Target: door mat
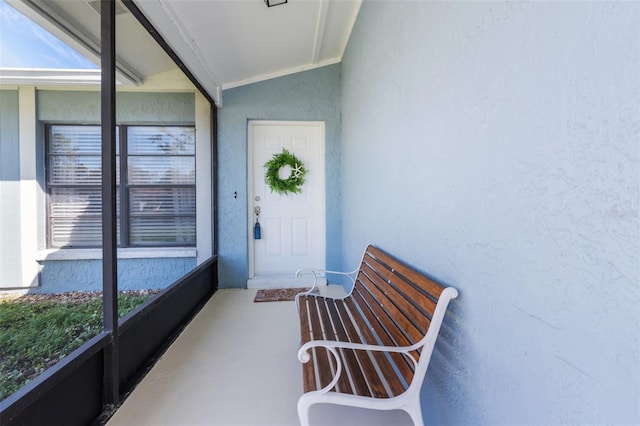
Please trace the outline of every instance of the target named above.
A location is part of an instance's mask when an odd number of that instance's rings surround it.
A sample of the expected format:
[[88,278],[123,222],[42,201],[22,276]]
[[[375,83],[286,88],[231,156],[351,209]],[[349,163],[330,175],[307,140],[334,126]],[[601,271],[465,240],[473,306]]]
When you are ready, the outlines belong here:
[[[305,292],[309,290],[309,288],[278,288],[274,289],[262,289],[258,290],[255,298],[253,302],[263,302],[286,301],[293,301],[297,294]],[[319,294],[319,290],[317,288],[312,292],[315,294]]]

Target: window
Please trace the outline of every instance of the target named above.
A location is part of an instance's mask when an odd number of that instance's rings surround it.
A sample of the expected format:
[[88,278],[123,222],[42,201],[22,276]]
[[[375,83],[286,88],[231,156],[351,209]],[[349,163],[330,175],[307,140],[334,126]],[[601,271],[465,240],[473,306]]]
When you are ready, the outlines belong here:
[[[195,131],[194,127],[174,126],[130,126],[120,125],[117,132],[117,238],[119,247],[194,246],[196,233],[195,174]],[[66,125],[49,125],[47,129],[46,158],[46,179],[48,199],[48,247],[97,247],[101,245],[101,138],[99,126]]]

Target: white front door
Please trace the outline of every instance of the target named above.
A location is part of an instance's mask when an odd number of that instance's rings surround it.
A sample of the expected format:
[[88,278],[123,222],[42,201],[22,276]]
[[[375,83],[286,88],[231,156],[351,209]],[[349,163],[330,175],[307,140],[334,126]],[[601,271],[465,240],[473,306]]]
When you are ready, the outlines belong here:
[[[249,264],[248,288],[297,287],[310,284],[310,278],[302,281],[294,279],[294,272],[299,269],[323,269],[325,265],[325,205],[324,122],[250,121],[248,125],[248,184]],[[265,164],[284,148],[297,157],[307,171],[300,193],[279,194],[271,190],[265,181]],[[255,209],[259,207],[260,239],[253,238],[256,219]],[[288,177],[289,170],[286,166],[281,169],[281,179]]]

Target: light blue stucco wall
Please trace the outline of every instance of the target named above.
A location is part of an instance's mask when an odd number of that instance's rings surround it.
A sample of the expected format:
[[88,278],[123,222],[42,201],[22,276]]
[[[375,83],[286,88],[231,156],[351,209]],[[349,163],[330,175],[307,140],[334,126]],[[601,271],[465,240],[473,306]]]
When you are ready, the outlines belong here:
[[20,170],[19,143],[18,90],[0,90],[0,288],[21,287],[21,250],[20,233],[15,231],[20,228],[20,216],[19,212],[20,198]]
[[[118,275],[118,291],[146,289],[161,289],[178,280],[196,267],[196,260],[194,256],[187,258],[156,258],[134,259],[119,259],[117,263]],[[40,288],[30,290],[30,293],[45,293],[79,291],[102,291],[102,260],[78,260],[66,261],[60,260],[43,262],[40,277]]]
[[223,92],[224,106],[218,111],[219,189],[218,203],[219,215],[219,275],[220,287],[245,288],[248,275],[247,182],[247,120],[325,121],[325,131],[327,250],[326,255],[327,267],[334,269],[341,259],[340,242],[340,208],[341,204],[340,183],[340,65],[333,65],[313,70],[228,90]]
[[[195,95],[191,93],[156,93],[134,92],[118,92],[116,96],[116,115],[118,123],[129,124],[156,124],[195,125]],[[100,124],[100,93],[83,91],[37,91],[37,119],[43,122],[56,123]]]
[[[117,123],[132,124],[162,124],[195,125],[195,97],[193,93],[152,93],[118,92],[116,106]],[[100,120],[100,92],[72,91],[37,91],[37,116],[40,126],[38,141],[38,153],[44,152],[44,145],[42,127],[43,123],[99,124]],[[118,285],[120,290],[163,288],[170,284],[196,267],[196,257],[165,257],[159,258],[118,259]],[[100,260],[90,260],[49,260],[41,261],[40,278],[40,287],[31,292],[55,292],[79,290],[100,290],[102,285],[102,265]],[[40,183],[44,188],[44,174],[38,173]],[[42,171],[43,161],[39,161],[39,172]]]
[[347,265],[355,264],[365,243],[373,242],[461,292],[446,319],[422,392],[426,424],[468,425],[640,424],[640,326],[639,134],[640,130],[640,2],[404,2],[364,1],[342,63],[343,247]]

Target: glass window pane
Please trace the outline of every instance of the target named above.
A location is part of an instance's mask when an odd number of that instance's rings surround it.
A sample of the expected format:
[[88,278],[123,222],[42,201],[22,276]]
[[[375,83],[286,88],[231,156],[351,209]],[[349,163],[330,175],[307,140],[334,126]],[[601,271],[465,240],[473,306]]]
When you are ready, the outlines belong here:
[[184,184],[191,185],[195,184],[195,157],[180,157],[170,156],[166,157],[152,156],[133,156],[129,158],[128,180],[130,184],[148,185],[153,184]]
[[[55,185],[101,185],[101,156],[57,156],[49,156],[48,179],[48,184]],[[119,156],[116,159],[116,183],[119,184]]]
[[[51,128],[51,138],[49,150],[50,154],[87,155],[101,155],[101,126],[59,125],[53,125]],[[116,131],[116,142],[119,142],[119,133]],[[118,143],[115,144],[117,153],[119,149]]]
[[[100,188],[51,188],[49,196],[51,232],[51,246],[56,247],[74,247],[91,246],[96,247],[101,246],[101,224],[102,204]],[[119,192],[116,192],[116,207],[119,212],[120,202]],[[117,222],[117,243],[120,244],[119,221],[118,217]]]
[[101,157],[97,156],[53,156],[49,158],[49,171],[48,176],[50,184],[87,185],[101,185]]
[[66,216],[71,217],[86,214],[100,215],[102,210],[101,205],[101,192],[100,188],[52,188],[50,194],[50,212],[52,216]]
[[52,137],[50,147],[50,153],[57,154],[86,155],[100,155],[101,145],[101,130],[99,126],[64,126],[56,125],[51,128]]
[[141,246],[174,245],[195,245],[195,217],[132,217],[130,223],[130,236],[131,244]]
[[195,129],[192,127],[171,127],[137,126],[127,128],[127,133],[128,153],[134,155],[195,155]]
[[55,217],[51,219],[51,242],[54,247],[66,247],[101,246],[101,215],[82,215],[74,217]]
[[195,196],[195,188],[131,188],[130,192],[129,209],[131,216],[175,215],[191,215],[195,216],[196,211]]

